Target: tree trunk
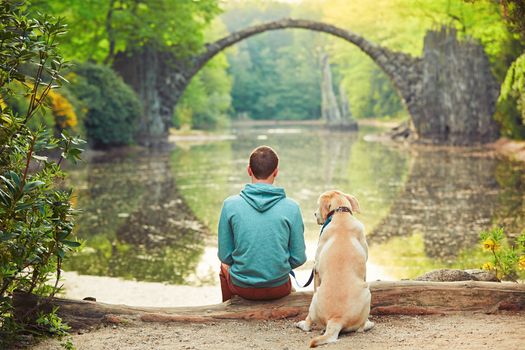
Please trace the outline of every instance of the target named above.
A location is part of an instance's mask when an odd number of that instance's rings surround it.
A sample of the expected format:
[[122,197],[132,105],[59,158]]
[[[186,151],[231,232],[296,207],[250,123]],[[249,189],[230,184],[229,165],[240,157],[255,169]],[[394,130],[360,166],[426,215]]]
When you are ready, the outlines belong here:
[[[95,302],[55,298],[45,306],[37,306],[43,299],[33,295],[15,293],[14,304],[19,318],[29,314],[34,316],[37,310],[49,310],[54,306],[59,306],[58,314],[74,329],[84,329],[104,323],[153,322],[203,322],[230,319],[247,319],[262,320],[292,318],[297,319],[305,317],[312,297],[312,292],[298,292],[281,299],[272,301],[249,301],[237,297],[228,302],[216,305],[193,307],[133,307],[122,305],[114,305]],[[499,310],[525,310],[525,285],[510,283],[476,282],[472,281],[462,282],[377,281],[369,283],[372,294],[371,314],[376,315],[412,315],[443,314],[461,312],[476,312],[493,313]]]

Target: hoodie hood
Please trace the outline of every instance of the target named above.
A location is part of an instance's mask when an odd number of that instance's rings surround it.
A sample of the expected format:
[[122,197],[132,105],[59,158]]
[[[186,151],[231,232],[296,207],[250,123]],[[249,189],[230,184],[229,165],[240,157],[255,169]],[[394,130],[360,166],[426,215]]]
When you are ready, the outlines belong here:
[[287,197],[283,188],[272,186],[274,185],[259,183],[255,184],[247,184],[243,190],[241,191],[240,196],[251,206],[255,209],[260,212],[264,212],[272,207],[281,200]]

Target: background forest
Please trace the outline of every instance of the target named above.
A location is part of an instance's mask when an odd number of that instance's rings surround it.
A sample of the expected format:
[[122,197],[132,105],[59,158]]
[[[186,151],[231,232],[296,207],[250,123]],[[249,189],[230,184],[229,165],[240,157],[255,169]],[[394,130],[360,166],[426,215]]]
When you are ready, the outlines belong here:
[[[519,12],[520,2],[507,1],[505,6],[493,0],[468,1],[458,0],[377,0],[372,3],[364,0],[347,1],[343,0],[262,1],[252,0],[149,1],[137,0],[33,0],[26,8],[32,13],[42,12],[64,17],[70,31],[61,39],[64,56],[75,63],[66,77],[72,84],[50,96],[52,112],[32,121],[35,125],[43,122],[59,131],[66,128],[79,132],[95,147],[132,144],[140,122],[141,102],[132,90],[111,70],[116,57],[146,50],[169,51],[178,58],[188,57],[202,50],[204,44],[251,25],[286,17],[311,19],[336,25],[360,34],[372,41],[392,49],[420,57],[426,31],[445,25],[455,27],[462,37],[470,36],[480,40],[489,56],[494,74],[500,84],[508,77],[495,118],[500,122],[502,135],[524,139],[523,114],[525,58],[517,59],[523,52],[525,44],[520,35]],[[321,55],[327,55],[332,68],[334,91],[340,91],[341,86],[349,101],[351,113],[356,118],[403,118],[407,112],[388,78],[372,60],[348,43],[325,34],[302,30],[283,30],[261,34],[232,47],[217,56],[200,71],[186,90],[173,115],[173,126],[178,128],[209,129],[224,128],[231,120],[244,119],[308,120],[321,118]],[[23,100],[2,101],[22,111],[28,102]]]

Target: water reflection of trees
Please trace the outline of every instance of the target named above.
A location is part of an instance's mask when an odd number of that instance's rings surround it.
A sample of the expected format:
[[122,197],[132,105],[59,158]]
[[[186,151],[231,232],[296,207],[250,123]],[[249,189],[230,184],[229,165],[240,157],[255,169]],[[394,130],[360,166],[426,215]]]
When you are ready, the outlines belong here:
[[[307,238],[315,243],[319,230],[313,216],[319,194],[332,187],[356,194],[364,211],[358,216],[370,232],[368,236],[373,259],[386,258],[384,265],[409,266],[421,264],[443,266],[450,262],[457,263],[477,245],[479,232],[495,223],[503,223],[510,232],[520,232],[525,225],[524,204],[525,182],[522,167],[508,162],[456,152],[421,151],[413,157],[403,150],[376,143],[365,142],[355,134],[309,130],[293,133],[285,130],[280,134],[269,129],[261,129],[239,134],[237,140],[193,145],[180,145],[170,153],[143,153],[99,156],[93,159],[85,169],[71,172],[71,181],[80,189],[78,206],[84,211],[79,218],[78,235],[87,240],[87,249],[68,263],[68,268],[84,273],[180,283],[188,283],[201,259],[204,247],[216,245],[215,236],[206,233],[215,231],[222,202],[228,195],[238,192],[248,179],[245,168],[250,150],[264,142],[278,149],[281,159],[281,174],[278,178],[278,185],[285,187],[288,194],[300,203],[305,221]],[[412,277],[411,272],[402,271],[396,277]],[[265,142],[257,138],[259,134],[267,134]],[[400,261],[392,261],[397,256],[401,256]]]
[[[207,231],[181,199],[176,187],[167,153],[147,153],[140,152],[136,154],[108,155],[94,157],[86,168],[79,172],[73,171],[73,181],[81,181],[77,186],[84,189],[79,193],[78,205],[83,211],[78,220],[78,236],[86,240],[86,249],[80,254],[69,261],[66,267],[80,273],[133,278],[154,281],[166,281],[174,283],[184,283],[190,274],[195,270],[204,249],[204,241]],[[82,173],[88,173],[83,182],[80,175]]]
[[[219,215],[224,199],[230,195],[239,192],[238,184],[245,175],[245,161],[237,164],[232,158],[231,141],[178,146],[172,153],[170,159],[172,166],[172,172],[177,180],[177,188],[181,197],[195,215],[210,231],[216,233]],[[207,243],[216,244],[215,237]],[[234,170],[236,165],[239,170]]]
[[373,243],[381,243],[397,236],[411,236],[416,233],[422,234],[425,254],[429,257],[451,260],[462,250],[477,245],[479,232],[491,226],[500,194],[495,176],[498,161],[489,157],[468,155],[456,152],[422,151],[416,157],[404,190],[391,208],[390,212],[375,229],[368,239]]
[[327,133],[327,134],[320,138],[322,145],[322,169],[324,170],[322,176],[324,185],[327,187],[332,186],[334,179],[337,183],[338,178],[347,171],[351,162],[351,150],[352,146],[358,139],[357,133],[353,132],[348,133],[331,133]]
[[512,237],[518,236],[525,229],[525,174],[523,164],[515,162],[502,161],[498,163],[495,172],[495,177],[501,189],[496,203],[496,209],[494,221],[504,227],[506,232]]
[[[277,179],[278,185],[284,187],[288,195],[300,203],[306,227],[306,235],[316,240],[320,229],[312,213],[317,209],[317,197],[326,190],[337,189],[356,195],[363,210],[360,217],[367,228],[372,228],[388,213],[390,207],[397,197],[402,185],[406,180],[409,168],[409,156],[407,152],[376,142],[365,142],[362,135],[376,130],[361,130],[360,133],[330,131],[316,128],[314,129],[304,129],[299,133],[292,133],[281,130],[282,134],[270,133],[267,140],[262,142],[272,145],[278,152],[280,157],[280,174]],[[249,151],[261,143],[253,134],[253,129],[251,134],[246,130],[232,146],[233,158],[242,165],[238,171],[243,173]],[[259,133],[265,132],[264,128]]]

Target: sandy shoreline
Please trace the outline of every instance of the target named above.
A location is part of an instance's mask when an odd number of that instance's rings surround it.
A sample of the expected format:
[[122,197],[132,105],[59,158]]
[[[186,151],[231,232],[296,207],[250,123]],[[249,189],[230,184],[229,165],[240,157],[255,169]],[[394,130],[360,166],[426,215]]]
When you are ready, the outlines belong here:
[[64,291],[61,297],[80,300],[86,297],[95,297],[97,301],[112,304],[125,304],[131,306],[148,306],[157,307],[184,306],[193,306],[215,304],[221,302],[221,294],[219,286],[202,286],[198,287],[178,285],[172,285],[156,282],[146,282],[127,280],[118,278],[99,276],[80,275],[75,272],[64,272]]
[[[178,323],[160,324],[144,323],[132,326],[103,327],[94,332],[73,335],[73,342],[78,350],[191,349],[214,350],[276,349],[280,350],[307,349],[310,339],[319,334],[320,330],[305,333],[295,327],[292,320],[274,321],[225,321],[198,324],[192,323]],[[453,349],[457,350],[478,349],[494,349],[517,350],[522,349],[525,341],[525,313],[502,313],[493,315],[477,314],[437,316],[384,316],[372,318],[376,325],[371,331],[364,333],[353,333],[341,336],[337,342],[323,347],[332,350],[350,349],[354,350],[395,349]],[[58,340],[47,340],[31,348],[35,350],[50,350],[61,349]]]
[[[311,338],[321,333],[320,328],[306,334],[294,327],[295,320],[261,321],[247,320],[225,320],[200,323],[182,322],[158,323],[143,322],[105,326],[91,331],[72,334],[73,342],[77,350],[192,349],[212,350],[261,349],[307,349]],[[352,349],[434,349],[438,350],[447,349],[463,350],[472,349],[494,349],[519,350],[525,342],[525,312],[501,312],[494,314],[472,313],[462,313],[447,315],[415,316],[373,316],[376,327],[368,333],[354,333],[341,336],[337,343],[324,347],[333,350]],[[142,306],[188,306],[193,305],[212,304],[220,302],[220,290],[218,286],[193,287],[146,282],[128,281],[116,278],[79,275],[73,272],[67,272],[68,297],[78,299],[88,296],[96,296],[98,301],[117,304],[124,297],[127,305]],[[32,350],[49,350],[62,349],[58,340],[48,339],[31,346]]]
[[[72,271],[64,271],[62,275],[64,288],[61,297],[80,300],[86,297],[94,297],[97,301],[112,304],[123,304],[131,306],[173,307],[178,306],[194,306],[216,304],[222,301],[217,268],[213,285],[196,286],[184,285],[175,285],[163,283],[128,280],[114,277],[82,275]],[[381,267],[369,261],[367,265],[369,281],[380,280],[394,280],[386,275]],[[307,282],[312,262],[308,262],[303,268],[295,270],[299,283]],[[215,250],[212,250],[214,260],[209,259],[204,261],[198,268],[208,272],[214,266],[220,266],[215,256]],[[293,280],[292,285],[299,291],[311,291],[313,287],[299,288]]]

